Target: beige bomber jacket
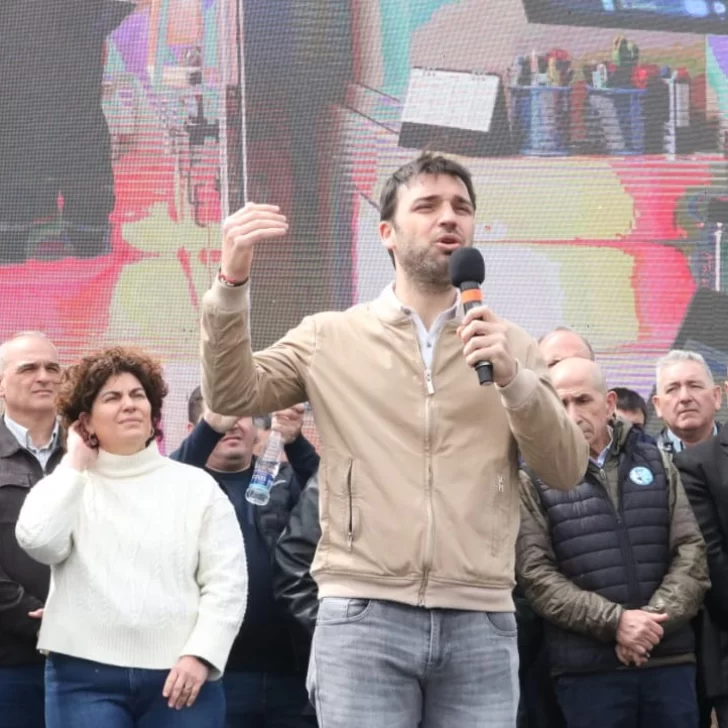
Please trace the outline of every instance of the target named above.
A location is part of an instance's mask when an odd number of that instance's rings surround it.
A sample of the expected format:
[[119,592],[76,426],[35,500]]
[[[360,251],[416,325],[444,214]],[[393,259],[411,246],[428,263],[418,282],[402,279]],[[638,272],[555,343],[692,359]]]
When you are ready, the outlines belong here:
[[508,387],[479,386],[476,373],[465,362],[455,320],[444,325],[436,345],[431,370],[425,370],[412,320],[386,296],[341,312],[327,312],[310,316],[271,347],[254,354],[250,345],[248,284],[231,289],[216,281],[203,299],[201,348],[204,398],[213,411],[229,415],[261,415],[308,400],[312,406],[321,441],[320,490],[321,537],[312,569],[320,595],[388,600],[425,607],[491,611],[513,610],[515,543],[519,528],[518,452],[541,478],[558,488],[570,489],[580,481],[588,463],[588,444],[569,417],[552,387],[535,341],[519,327],[507,322],[509,341],[520,368]]

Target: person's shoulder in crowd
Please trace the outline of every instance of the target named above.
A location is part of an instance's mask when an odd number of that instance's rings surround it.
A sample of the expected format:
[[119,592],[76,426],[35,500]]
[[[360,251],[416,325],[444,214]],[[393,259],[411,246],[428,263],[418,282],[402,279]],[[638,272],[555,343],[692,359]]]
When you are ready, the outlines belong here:
[[695,459],[700,459],[707,456],[711,456],[720,448],[721,444],[728,444],[728,430],[725,426],[721,426],[718,433],[703,441],[684,450],[676,455],[676,457],[688,457],[692,456]]
[[165,477],[173,478],[179,484],[180,488],[204,489],[204,492],[210,495],[217,494],[220,490],[217,480],[205,470],[196,466],[180,462],[169,457],[165,457],[165,463],[162,467]]

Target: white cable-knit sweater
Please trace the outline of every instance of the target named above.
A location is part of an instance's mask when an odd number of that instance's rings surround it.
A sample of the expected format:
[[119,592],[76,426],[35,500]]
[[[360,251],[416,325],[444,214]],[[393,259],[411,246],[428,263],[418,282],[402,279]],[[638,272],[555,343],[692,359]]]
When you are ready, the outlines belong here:
[[33,559],[52,566],[51,587],[42,622],[38,648],[116,666],[156,669],[170,669],[181,655],[195,655],[212,664],[211,679],[220,677],[244,616],[247,596],[247,570],[242,536],[232,505],[211,476],[201,470],[161,456],[155,443],[134,456],[119,456],[101,451],[92,470],[82,473],[62,465],[32,488],[21,510],[16,529],[18,541]]

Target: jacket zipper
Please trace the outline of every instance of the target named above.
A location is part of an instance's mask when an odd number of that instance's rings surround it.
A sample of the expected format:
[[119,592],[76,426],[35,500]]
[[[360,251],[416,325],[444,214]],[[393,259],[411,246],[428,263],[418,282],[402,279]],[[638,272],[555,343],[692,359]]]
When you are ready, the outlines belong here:
[[[491,541],[491,552],[493,556],[496,556],[502,543],[502,538],[500,534],[500,527],[502,518],[499,514],[495,516],[493,528],[493,535]],[[497,489],[496,508],[500,508],[502,497],[505,491],[505,480],[503,474],[498,474],[497,479]]]
[[621,531],[621,536],[624,542],[627,554],[625,565],[628,581],[628,586],[634,608],[640,608],[645,605],[640,603],[642,602],[636,563],[630,542],[624,519],[624,508],[623,485],[627,472],[628,460],[623,454],[620,459],[620,466],[618,472],[618,521]]
[[432,498],[432,452],[431,448],[432,406],[432,397],[435,393],[431,369],[425,369],[425,378],[426,395],[425,400],[425,472],[426,516],[427,521],[425,551],[423,562],[423,575],[417,604],[421,607],[425,607],[425,597],[433,558],[434,540],[434,518]]
[[[638,608],[639,596],[639,583],[637,578],[635,562],[624,521],[622,490],[622,470],[620,466],[619,481],[618,507],[615,506],[601,480],[595,479],[603,493],[614,514],[617,525],[617,534],[624,563],[627,580],[627,584],[631,607]],[[601,477],[606,481],[606,471],[600,467],[599,472]]]
[[353,547],[353,505],[352,482],[352,477],[353,461],[350,459],[348,466],[346,482],[347,482],[348,506],[348,519],[347,542],[348,551],[351,551]]

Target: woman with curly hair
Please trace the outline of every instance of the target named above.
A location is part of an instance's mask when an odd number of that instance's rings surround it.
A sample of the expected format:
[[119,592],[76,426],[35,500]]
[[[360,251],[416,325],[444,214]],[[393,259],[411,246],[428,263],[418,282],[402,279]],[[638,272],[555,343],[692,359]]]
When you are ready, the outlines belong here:
[[49,654],[46,667],[46,728],[223,728],[225,708],[223,691],[219,680],[244,616],[247,592],[247,572],[242,536],[231,504],[212,478],[203,471],[162,457],[157,447],[163,400],[167,392],[160,364],[134,349],[114,348],[86,357],[63,373],[58,408],[68,432],[67,453],[57,468],[33,488],[22,507],[16,529],[18,541],[32,558],[51,566],[52,582],[41,625],[38,647]]

